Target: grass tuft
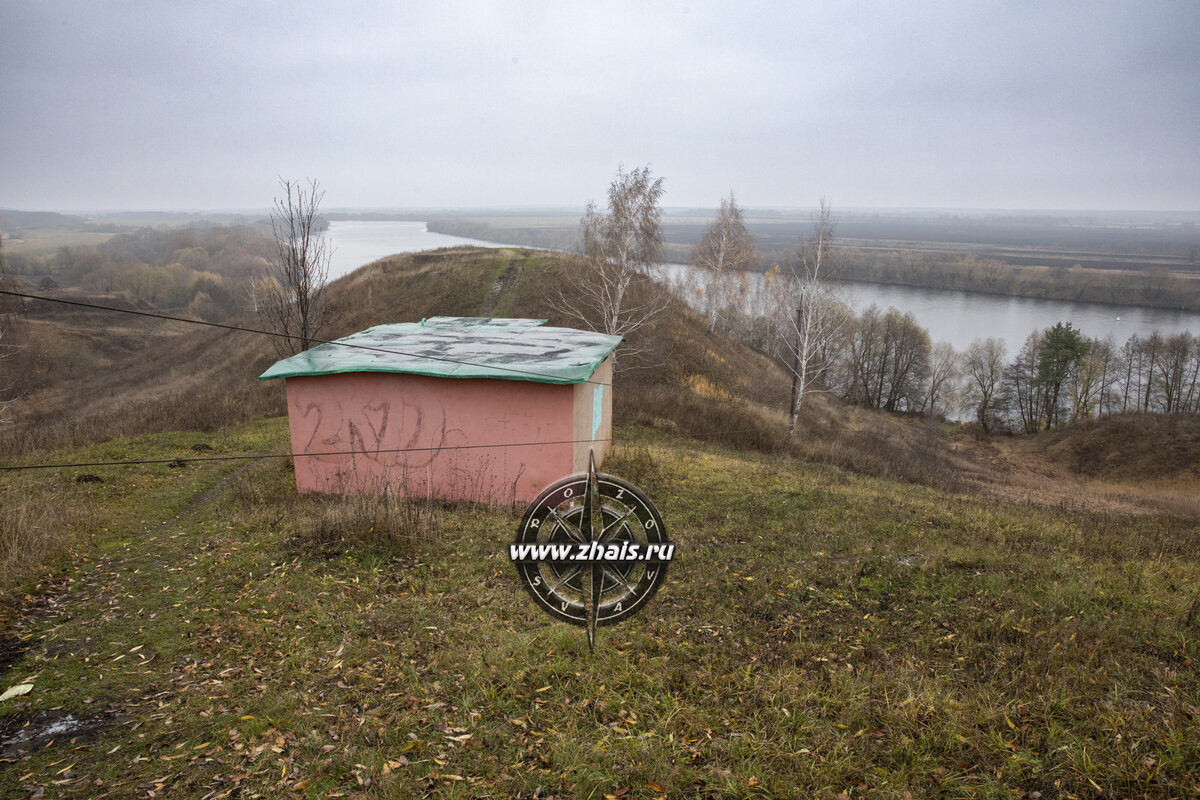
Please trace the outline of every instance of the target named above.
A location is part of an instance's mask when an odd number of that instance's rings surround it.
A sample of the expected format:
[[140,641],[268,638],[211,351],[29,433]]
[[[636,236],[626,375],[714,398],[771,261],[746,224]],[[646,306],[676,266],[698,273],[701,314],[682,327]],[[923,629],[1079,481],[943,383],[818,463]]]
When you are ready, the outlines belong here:
[[346,495],[323,497],[312,500],[318,506],[317,512],[307,524],[299,539],[301,546],[325,553],[343,550],[348,547],[375,547],[394,550],[411,550],[413,546],[436,537],[443,525],[439,506],[432,500],[399,496],[384,490],[378,494]]
[[[46,475],[6,476],[0,484],[0,587],[10,587],[41,576],[48,564],[65,553],[70,546],[78,542],[81,535],[92,528],[94,518],[87,488],[68,485],[57,491],[48,491]],[[63,495],[71,495],[70,501]]]

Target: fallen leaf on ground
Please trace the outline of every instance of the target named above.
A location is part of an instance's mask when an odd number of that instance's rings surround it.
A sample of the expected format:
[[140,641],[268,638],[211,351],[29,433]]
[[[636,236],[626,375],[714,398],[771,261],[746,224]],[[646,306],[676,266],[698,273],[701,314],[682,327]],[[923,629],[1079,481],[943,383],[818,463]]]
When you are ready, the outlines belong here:
[[27,683],[14,685],[7,690],[0,697],[0,702],[16,697],[28,694],[33,688],[33,684]]

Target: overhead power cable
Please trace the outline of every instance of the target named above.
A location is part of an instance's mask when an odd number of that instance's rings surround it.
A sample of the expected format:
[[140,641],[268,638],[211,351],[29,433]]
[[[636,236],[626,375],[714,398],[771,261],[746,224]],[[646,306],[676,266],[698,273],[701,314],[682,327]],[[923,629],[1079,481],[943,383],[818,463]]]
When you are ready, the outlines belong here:
[[547,446],[614,441],[610,438],[598,439],[464,445],[453,445],[384,449],[297,453],[293,452],[279,453],[189,457],[61,463],[22,465],[0,465],[0,471],[16,471],[42,469],[169,464],[286,458],[333,456],[359,456],[422,452],[434,452],[536,446]]
[[[37,300],[105,311],[116,312],[169,321],[199,325],[233,331],[297,340],[302,337],[289,334],[221,323],[186,318],[154,312],[108,306],[89,302],[44,296],[0,289],[0,294],[33,300]],[[311,343],[324,344],[441,362],[464,366],[481,367],[537,378],[548,378],[562,380],[560,376],[507,366],[464,361],[440,356],[435,356],[335,340],[309,339]],[[586,379],[577,383],[607,385],[602,381]]]
[[[474,445],[465,445],[307,453],[280,453],[128,460],[15,465],[0,465],[0,471],[18,471],[44,469],[167,464],[329,456],[359,456],[421,452],[557,445],[613,441],[609,439],[599,439],[503,443]],[[290,339],[301,338],[294,335],[234,325],[192,319],[154,312],[112,306],[0,289],[0,294],[97,310],[129,314],[168,321],[199,325],[233,331]],[[481,366],[534,377],[553,378],[557,376],[511,367],[488,365],[436,356],[432,356],[334,340],[314,340],[318,344],[326,344],[438,361],[466,366]],[[746,428],[713,434],[684,433],[664,434],[676,437],[716,436],[739,433],[756,429]],[[601,381],[588,379],[579,383],[606,385]]]
[[[598,442],[613,442],[617,440],[610,438],[597,439],[503,443],[474,445],[432,446],[427,447],[299,453],[290,452],[259,454],[243,454],[224,456],[189,456],[172,458],[107,461],[0,465],[0,471],[19,471],[61,468],[112,467],[161,464],[259,460],[263,459],[354,455],[362,456],[379,454],[442,451],[575,444]],[[761,430],[760,428],[738,428],[712,433],[686,432],[659,432],[659,435],[670,438],[718,438],[722,436]]]

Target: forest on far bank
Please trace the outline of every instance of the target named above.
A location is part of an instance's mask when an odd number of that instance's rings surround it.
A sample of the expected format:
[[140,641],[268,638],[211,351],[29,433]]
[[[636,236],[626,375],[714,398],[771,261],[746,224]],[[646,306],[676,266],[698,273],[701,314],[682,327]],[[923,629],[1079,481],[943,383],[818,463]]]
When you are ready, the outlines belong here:
[[[824,347],[822,373],[827,389],[857,405],[928,415],[973,418],[988,430],[1031,430],[1089,416],[1117,413],[1195,411],[1200,403],[1200,341],[1193,335],[1134,337],[1122,343],[1083,338],[1061,377],[1048,382],[1036,374],[1044,331],[1031,331],[1026,354],[1004,353],[997,342],[977,342],[955,348],[932,343],[918,320],[890,309],[872,309],[857,316],[841,308],[837,336]],[[275,241],[264,224],[216,224],[193,220],[189,224],[125,229],[94,246],[63,246],[28,255],[4,242],[4,270],[30,291],[65,290],[219,322],[258,312],[266,294]],[[1191,258],[1185,245],[1195,229],[1180,223],[1144,231],[1103,228],[1092,238],[1071,227],[1057,243],[1064,248],[1090,243],[1108,259],[1142,260],[1143,270],[1016,266],[973,252],[953,252],[964,243],[942,242],[938,251],[888,250],[884,245],[858,246],[867,239],[837,239],[828,277],[1061,300],[1200,309],[1200,274],[1163,266]],[[538,218],[515,217],[430,223],[431,230],[510,241],[527,237],[540,247],[572,244],[564,238],[578,236],[578,224],[561,215]],[[766,250],[759,248],[747,266],[782,278],[796,260],[804,232],[793,221],[747,222],[752,235],[766,231]],[[779,314],[749,317],[728,306],[722,310],[725,332],[787,364],[786,347],[781,347]],[[912,221],[913,236],[940,233],[944,239],[975,237],[995,247],[1013,247],[1011,226],[947,223],[938,228]],[[694,238],[690,218],[666,218],[667,260],[692,261],[691,250],[678,240]],[[17,220],[31,226],[97,227],[93,221],[50,215],[25,215]],[[1051,248],[1056,242],[1046,223],[1028,228],[1029,250]],[[62,313],[64,307],[33,301],[28,310],[35,315]],[[852,216],[842,227],[862,237],[873,229]],[[878,233],[899,237],[905,228],[900,223],[876,226]],[[796,241],[785,248],[783,232]],[[907,246],[930,245],[913,239]]]
[[[1200,311],[1200,232],[1195,221],[1179,217],[1155,222],[1153,217],[1062,216],[1044,215],[980,217],[906,214],[886,215],[849,212],[837,218],[838,265],[836,279],[1070,302],[1088,302]],[[513,245],[576,251],[581,244],[578,218],[562,214],[480,216],[444,214],[428,222],[429,231]],[[805,215],[746,211],[746,226],[758,242],[758,255],[744,268],[763,273],[777,263],[786,269],[796,258],[797,250],[811,224]],[[664,253],[668,262],[690,263],[692,250],[707,224],[701,210],[663,217]]]
[[61,245],[49,252],[27,255],[6,244],[3,255],[5,271],[20,278],[28,290],[76,289],[99,295],[119,294],[157,309],[184,310],[205,321],[221,321],[254,309],[276,245],[268,229],[247,225],[194,224],[182,227],[142,227],[131,231],[116,233],[99,244],[87,246]]

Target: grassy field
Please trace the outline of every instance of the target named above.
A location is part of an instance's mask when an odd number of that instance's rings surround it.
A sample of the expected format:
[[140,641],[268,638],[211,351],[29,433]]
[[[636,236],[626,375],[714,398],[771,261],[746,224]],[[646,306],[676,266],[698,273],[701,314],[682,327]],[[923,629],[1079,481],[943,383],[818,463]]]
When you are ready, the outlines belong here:
[[19,239],[5,240],[4,247],[7,254],[37,257],[52,254],[62,247],[85,247],[98,245],[111,239],[114,233],[58,229],[25,231]]
[[[0,797],[482,797],[557,798],[926,797],[1184,797],[1200,795],[1200,568],[1194,520],[1041,510],[848,473],[842,468],[717,448],[642,427],[626,427],[607,469],[645,488],[661,510],[679,552],[662,590],[642,615],[602,631],[591,655],[582,631],[550,620],[523,593],[505,550],[515,531],[517,512],[296,496],[287,460],[77,469],[0,476],[0,509],[45,514],[39,526],[71,532],[52,580],[29,575],[8,616],[4,685],[32,684],[30,693],[0,702]],[[287,422],[268,418],[220,434],[176,433],[120,438],[53,456],[73,461],[190,456],[201,441],[217,455],[284,450]],[[87,471],[104,482],[76,482]]]

